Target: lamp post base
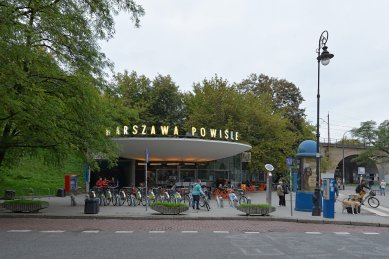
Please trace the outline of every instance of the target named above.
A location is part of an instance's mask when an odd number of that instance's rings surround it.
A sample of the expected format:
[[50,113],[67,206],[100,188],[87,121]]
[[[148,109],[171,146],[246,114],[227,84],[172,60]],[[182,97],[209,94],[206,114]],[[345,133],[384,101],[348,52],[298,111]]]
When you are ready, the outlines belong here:
[[320,207],[318,208],[313,208],[312,211],[312,216],[321,216],[321,208]]
[[312,197],[313,206],[312,211],[312,216],[321,216],[320,199],[320,190],[317,186],[315,189],[315,191]]

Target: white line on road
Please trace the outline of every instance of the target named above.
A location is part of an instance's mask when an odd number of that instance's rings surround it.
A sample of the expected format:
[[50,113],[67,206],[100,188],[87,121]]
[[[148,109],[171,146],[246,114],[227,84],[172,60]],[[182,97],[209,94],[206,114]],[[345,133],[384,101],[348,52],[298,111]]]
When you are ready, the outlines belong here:
[[33,230],[10,230],[6,232],[19,233],[23,233],[30,232]]
[[372,232],[365,232],[362,234],[369,235],[377,235],[380,233]]
[[125,234],[132,233],[135,231],[115,231],[115,233],[120,234]]
[[228,231],[213,231],[213,233],[222,233],[225,234],[230,232]]
[[82,233],[98,233],[101,231],[97,230],[84,230],[86,231],[82,231]]
[[149,231],[149,233],[165,233],[167,231]]
[[333,232],[337,235],[348,235],[351,233],[347,232]]
[[376,214],[380,216],[386,217],[384,216],[389,216],[388,214],[378,211],[377,209],[369,208],[365,206],[363,206],[363,209]]
[[316,235],[321,234],[321,232],[304,232],[307,234],[311,234]]
[[198,231],[180,231],[183,233],[198,233]]
[[259,232],[243,232],[246,234],[257,234],[261,232]]
[[39,232],[43,233],[63,233],[66,231],[64,230],[43,230]]
[[381,206],[380,205],[377,209],[383,210],[389,212],[389,209],[385,207]]

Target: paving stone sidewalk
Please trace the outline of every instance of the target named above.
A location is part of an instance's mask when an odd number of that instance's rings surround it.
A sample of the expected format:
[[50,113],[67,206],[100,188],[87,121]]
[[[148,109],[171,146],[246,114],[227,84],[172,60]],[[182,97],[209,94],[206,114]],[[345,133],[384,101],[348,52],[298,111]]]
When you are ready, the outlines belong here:
[[[42,210],[37,213],[12,213],[0,207],[0,217],[28,217],[51,218],[89,218],[112,219],[171,219],[173,218],[178,220],[193,219],[204,220],[219,219],[230,220],[228,219],[255,220],[267,220],[297,222],[332,224],[367,225],[389,227],[389,196],[376,196],[380,201],[381,205],[378,209],[362,206],[361,213],[353,215],[344,211],[342,214],[342,207],[340,202],[335,202],[335,214],[334,218],[325,218],[322,216],[312,216],[310,212],[303,212],[294,210],[295,200],[294,192],[292,195],[292,209],[291,211],[290,195],[286,195],[286,207],[277,207],[278,201],[278,197],[274,191],[272,194],[272,205],[276,207],[276,211],[267,216],[247,216],[243,213],[232,207],[225,200],[223,208],[218,207],[215,199],[210,200],[211,210],[208,211],[204,208],[198,211],[191,208],[181,215],[161,215],[149,208],[146,210],[145,206],[130,207],[126,204],[122,206],[101,206],[98,214],[84,214],[84,202],[86,196],[81,194],[76,196],[77,206],[71,206],[71,200],[69,196],[63,197],[43,197],[38,199],[49,201],[50,207]],[[247,193],[253,203],[266,203],[266,192]],[[347,187],[346,190],[340,190],[340,197],[348,197],[348,195],[354,193],[353,187]]]

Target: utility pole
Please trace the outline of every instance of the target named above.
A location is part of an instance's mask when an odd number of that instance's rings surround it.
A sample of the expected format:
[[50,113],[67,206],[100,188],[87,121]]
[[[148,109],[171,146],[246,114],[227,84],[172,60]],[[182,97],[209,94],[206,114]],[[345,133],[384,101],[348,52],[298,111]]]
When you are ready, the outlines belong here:
[[328,114],[327,118],[328,126],[328,161],[330,161],[330,126],[329,111]]

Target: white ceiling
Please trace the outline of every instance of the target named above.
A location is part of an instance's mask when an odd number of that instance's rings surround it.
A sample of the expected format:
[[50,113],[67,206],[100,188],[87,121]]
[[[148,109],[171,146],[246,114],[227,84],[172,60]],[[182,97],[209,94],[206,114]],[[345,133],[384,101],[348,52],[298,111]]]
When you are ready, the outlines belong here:
[[182,138],[143,138],[131,137],[127,138],[112,138],[119,146],[121,150],[120,157],[144,161],[147,148],[149,155],[149,161],[165,161],[200,162],[210,161],[233,156],[251,149],[250,145],[233,142],[200,139]]

